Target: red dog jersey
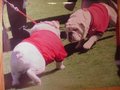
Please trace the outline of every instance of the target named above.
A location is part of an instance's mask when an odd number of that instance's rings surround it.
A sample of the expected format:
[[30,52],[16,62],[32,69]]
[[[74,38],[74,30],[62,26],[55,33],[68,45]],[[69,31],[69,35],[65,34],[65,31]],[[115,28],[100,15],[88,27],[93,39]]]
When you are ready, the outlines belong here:
[[90,13],[92,17],[91,23],[91,27],[89,31],[89,33],[95,32],[94,31],[94,30],[101,33],[104,33],[107,28],[109,24],[110,17],[109,17],[107,8],[103,5],[101,3],[97,4],[99,3],[95,4],[92,4],[88,9],[88,10]]
[[67,54],[61,41],[57,36],[57,34],[56,36],[53,32],[46,30],[39,30],[34,33],[28,38],[22,41],[24,42],[28,42],[32,44],[38,48],[38,49],[42,54],[46,61],[46,64],[48,64],[54,61],[54,60],[58,62],[60,62],[64,60],[64,59],[67,55]]

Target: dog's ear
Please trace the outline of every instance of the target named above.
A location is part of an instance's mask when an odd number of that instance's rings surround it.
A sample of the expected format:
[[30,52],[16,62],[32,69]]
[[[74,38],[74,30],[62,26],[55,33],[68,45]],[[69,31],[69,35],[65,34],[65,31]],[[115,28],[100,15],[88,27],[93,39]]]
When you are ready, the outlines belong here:
[[83,39],[85,39],[88,33],[88,31],[90,27],[91,20],[91,16],[90,13],[85,10],[84,9],[82,13],[84,17],[83,16],[83,20],[82,24],[85,28],[84,29]]
[[60,24],[59,21],[55,20],[52,21],[53,25],[55,25],[55,26],[58,30],[60,28]]
[[85,39],[87,35],[88,32],[87,31],[85,25],[85,23],[80,23],[82,24],[79,24],[81,30],[82,28],[82,38]]

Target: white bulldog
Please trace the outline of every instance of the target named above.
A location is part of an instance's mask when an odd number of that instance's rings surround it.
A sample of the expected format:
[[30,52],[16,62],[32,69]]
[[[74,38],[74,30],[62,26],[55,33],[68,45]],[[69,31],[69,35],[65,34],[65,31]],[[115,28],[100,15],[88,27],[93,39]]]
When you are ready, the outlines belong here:
[[90,7],[86,8],[80,9],[76,11],[72,14],[71,14],[69,19],[68,20],[66,24],[66,31],[68,39],[70,42],[74,42],[78,41],[79,42],[77,46],[75,47],[77,48],[79,47],[82,40],[86,40],[87,38],[87,41],[83,44],[83,48],[88,49],[90,49],[95,42],[103,35],[106,30],[108,26],[110,21],[114,22],[116,25],[117,19],[117,14],[115,10],[110,6],[104,3],[93,3]]
[[63,65],[63,61],[67,54],[61,41],[60,38],[59,22],[55,21],[43,21],[45,22],[41,22],[33,26],[33,28],[29,31],[31,35],[29,38],[27,38],[17,45],[12,52],[11,57],[11,72],[13,80],[12,83],[13,86],[18,85],[19,85],[19,78],[21,74],[26,73],[28,73],[27,74],[35,84],[41,84],[41,80],[40,79],[37,75],[43,73],[45,70],[46,65],[54,61],[56,61],[56,68],[59,69],[63,69],[66,67]]

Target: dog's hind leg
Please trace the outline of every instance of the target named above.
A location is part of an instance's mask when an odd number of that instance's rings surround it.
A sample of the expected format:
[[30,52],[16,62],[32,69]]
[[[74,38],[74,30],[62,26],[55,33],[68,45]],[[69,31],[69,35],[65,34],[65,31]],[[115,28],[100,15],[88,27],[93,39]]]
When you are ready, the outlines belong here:
[[[107,8],[108,12],[108,13],[110,17],[110,21],[112,21],[116,26],[117,20],[117,11],[116,13],[115,9],[110,6],[106,4],[102,4]],[[117,3],[115,6],[117,10]],[[114,4],[115,4],[115,3],[114,2]]]
[[28,69],[27,72],[27,74],[29,77],[34,83],[35,84],[40,84],[41,86],[41,80],[40,79],[32,69]]
[[16,86],[20,84],[19,80],[20,74],[21,73],[17,72],[12,71],[11,73],[13,81],[12,82],[12,86]]

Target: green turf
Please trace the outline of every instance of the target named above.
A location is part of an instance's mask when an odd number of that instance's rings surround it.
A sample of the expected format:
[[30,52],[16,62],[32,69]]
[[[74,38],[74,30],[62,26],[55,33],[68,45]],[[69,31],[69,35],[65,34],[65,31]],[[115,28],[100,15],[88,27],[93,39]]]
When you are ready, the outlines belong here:
[[[24,86],[17,90],[81,90],[85,88],[105,87],[114,86],[119,86],[120,84],[120,79],[117,74],[117,67],[116,67],[114,58],[115,52],[115,31],[107,31],[102,38],[92,49],[85,53],[83,53],[75,52],[68,57],[66,58],[64,63],[66,67],[64,70],[54,72],[50,71],[53,70],[55,68],[55,64],[53,63],[47,66],[46,71],[50,72],[48,73],[50,74],[44,75],[41,77],[42,81],[42,85],[40,86]],[[28,0],[27,5],[28,3],[27,10],[27,14],[31,16],[33,19],[37,20],[46,18],[51,17],[59,16],[69,14],[75,11],[76,9],[80,8],[80,0],[78,0],[77,4],[74,10],[74,11],[69,11],[66,9],[65,9],[63,4],[62,3],[63,1],[67,1],[65,0]],[[4,53],[4,69],[5,75],[9,73],[10,73],[10,63],[9,65],[10,59],[10,53],[12,52],[7,52],[9,53]],[[7,18],[6,10],[5,9],[5,14],[4,16],[7,27],[9,27],[9,24]],[[62,39],[64,45],[70,44],[69,43],[66,39]],[[57,2],[57,4],[55,5],[50,5],[46,4],[49,2]],[[6,85],[7,89],[9,90],[13,90],[15,89],[11,89],[11,86]],[[65,23],[61,24],[61,30],[64,31],[64,24]],[[8,84],[9,84],[9,82],[5,83]]]

